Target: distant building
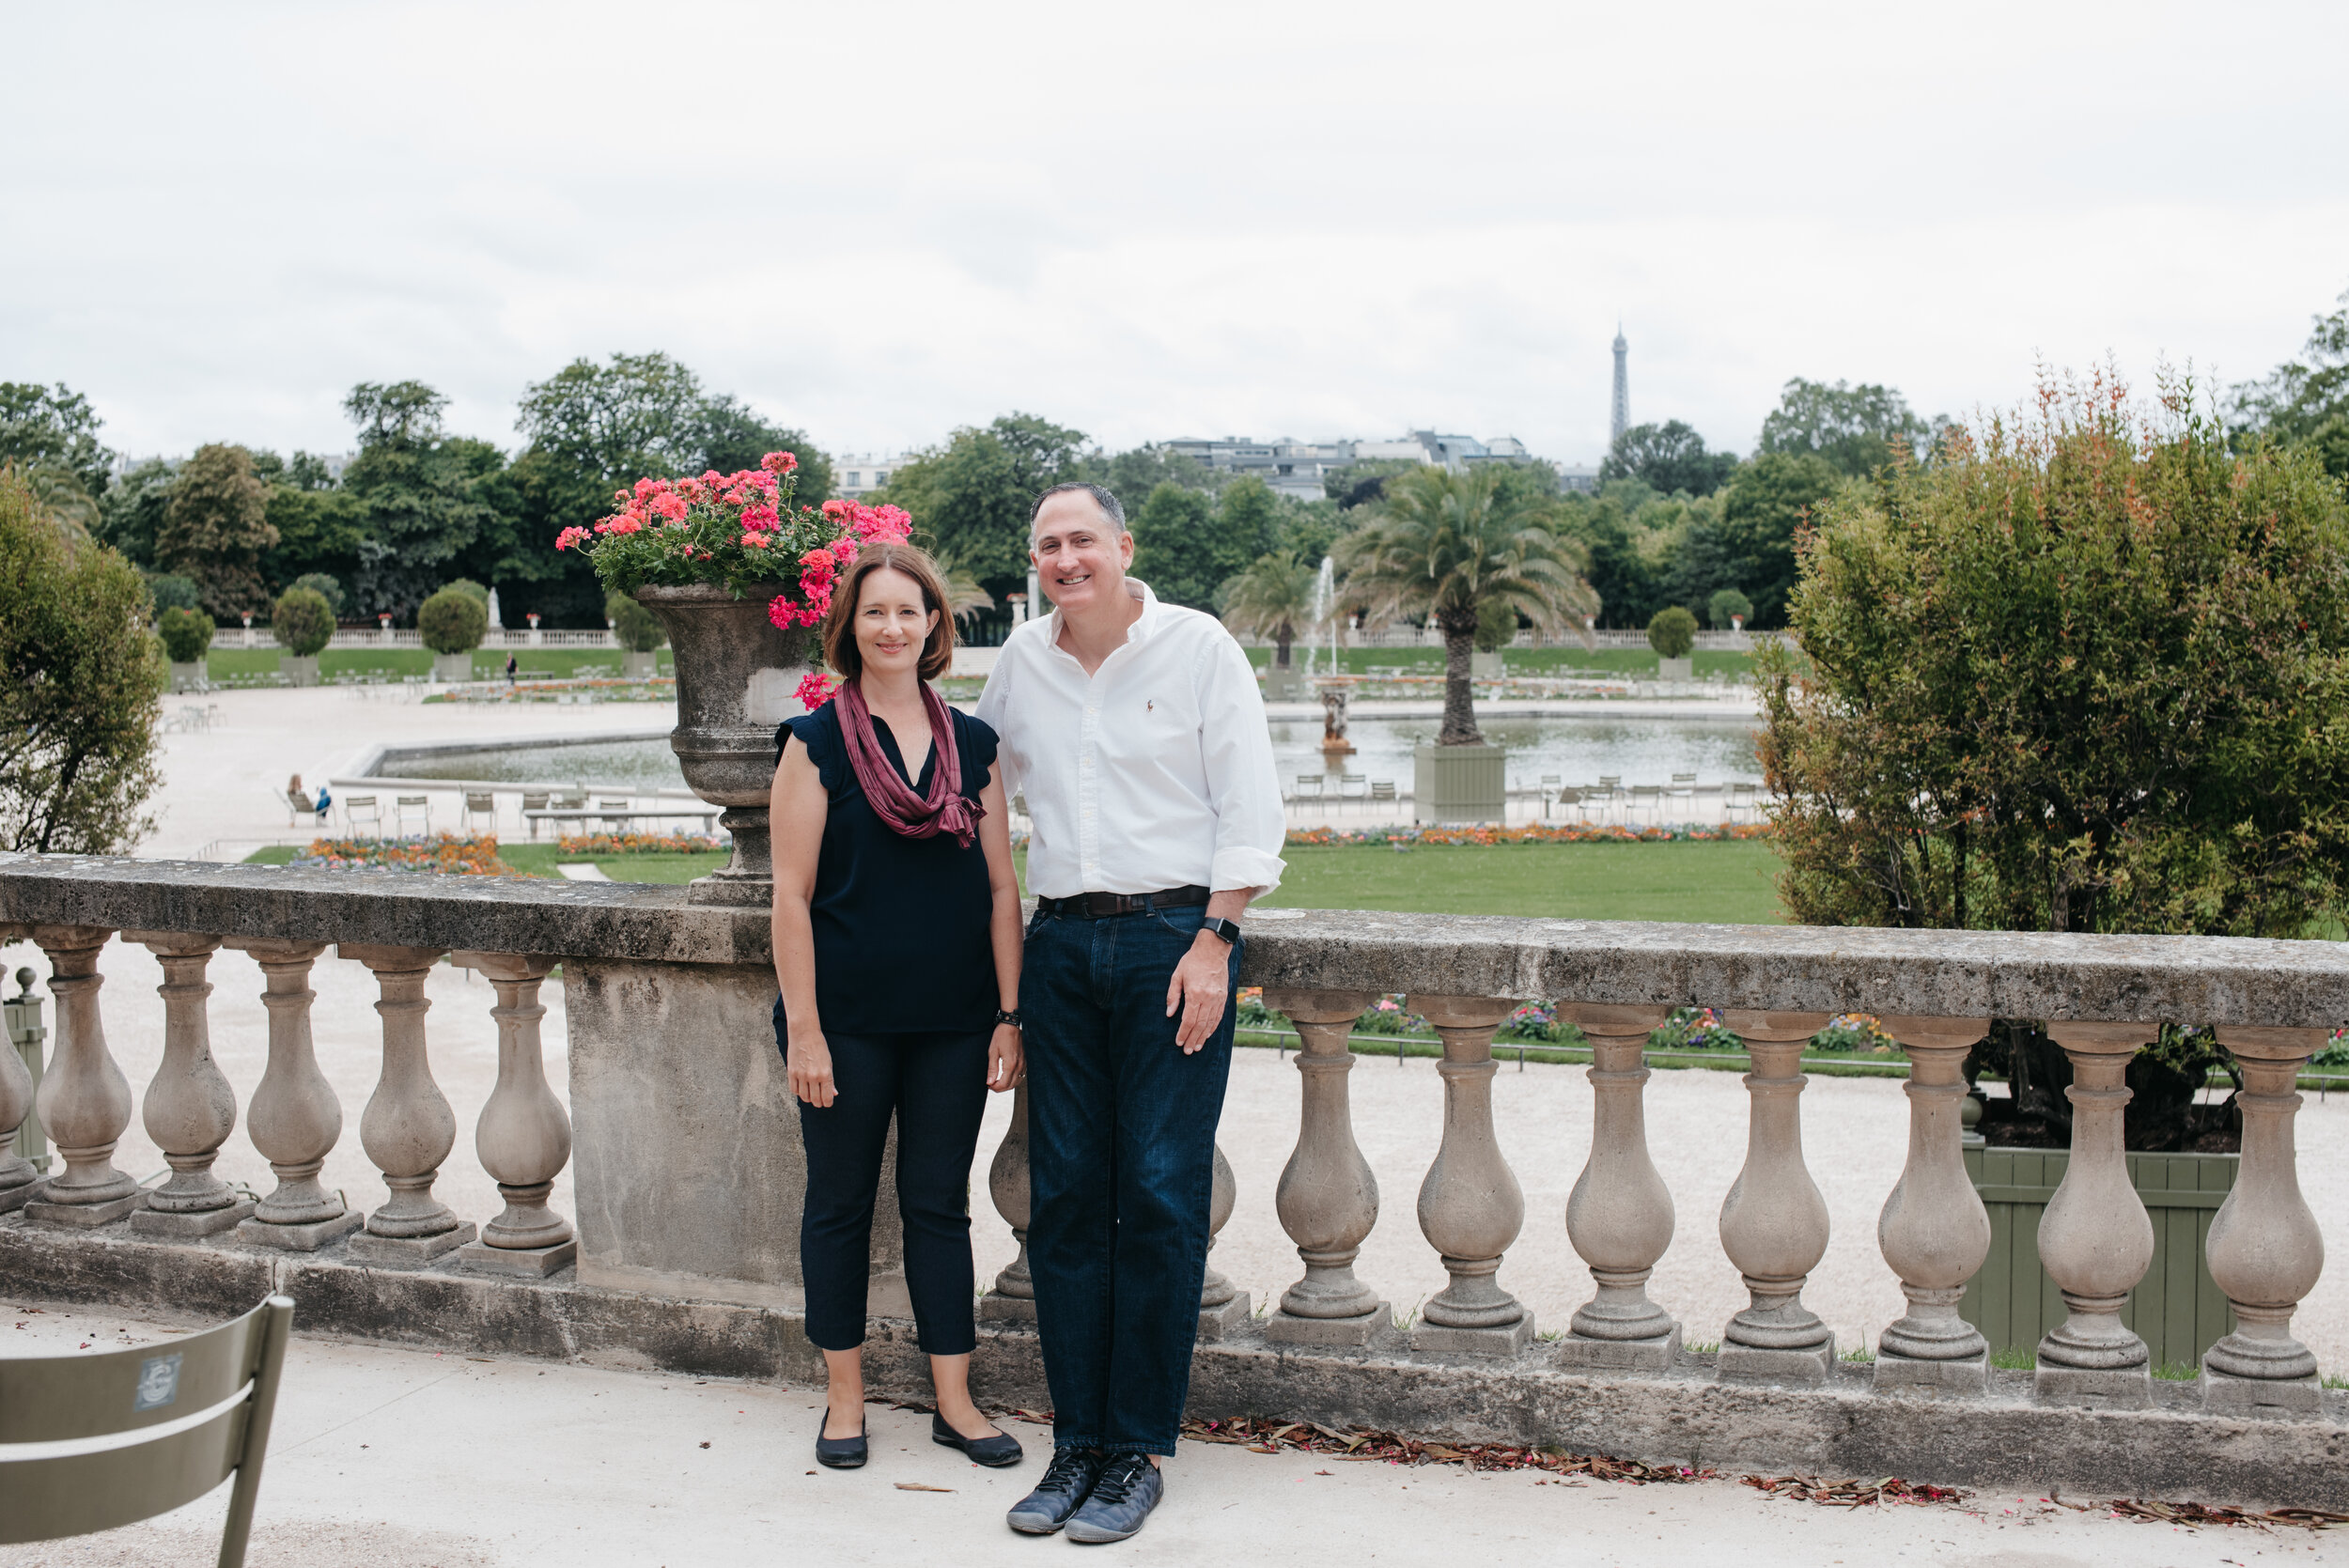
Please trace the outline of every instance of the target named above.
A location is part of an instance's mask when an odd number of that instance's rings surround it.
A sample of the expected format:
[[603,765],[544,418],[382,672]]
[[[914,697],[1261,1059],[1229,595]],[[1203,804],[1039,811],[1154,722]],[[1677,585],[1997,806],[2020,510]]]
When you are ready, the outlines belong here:
[[1324,497],[1323,475],[1349,461],[1352,442],[1302,442],[1286,436],[1267,442],[1236,436],[1219,441],[1186,437],[1162,443],[1164,450],[1187,456],[1216,472],[1262,479],[1276,493],[1309,500]]
[[1562,491],[1589,493],[1598,489],[1599,477],[1597,468],[1588,465],[1556,464],[1560,488]]
[[876,455],[870,453],[859,456],[840,456],[833,458],[833,489],[836,496],[857,501],[886,485],[895,469],[911,460],[911,454]]

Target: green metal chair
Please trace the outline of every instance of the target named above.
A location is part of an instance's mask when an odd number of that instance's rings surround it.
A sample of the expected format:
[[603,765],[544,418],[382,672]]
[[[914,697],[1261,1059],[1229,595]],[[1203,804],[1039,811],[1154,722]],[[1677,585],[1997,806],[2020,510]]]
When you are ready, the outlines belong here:
[[163,1346],[52,1358],[0,1358],[0,1544],[19,1544],[85,1534],[143,1520],[179,1508],[235,1478],[220,1555],[220,1568],[242,1568],[294,1308],[288,1297],[273,1296],[239,1319]]

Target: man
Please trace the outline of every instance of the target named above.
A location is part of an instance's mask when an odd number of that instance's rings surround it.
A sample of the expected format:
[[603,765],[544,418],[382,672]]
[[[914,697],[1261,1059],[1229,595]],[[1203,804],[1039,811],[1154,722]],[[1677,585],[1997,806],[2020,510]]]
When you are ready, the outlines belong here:
[[1041,495],[1032,514],[1032,558],[1054,612],[1018,629],[1003,647],[976,711],[999,734],[1006,791],[1023,793],[1033,827],[1026,877],[1038,904],[1026,941],[1020,997],[1028,1057],[1032,1204],[1028,1244],[1047,1375],[1055,1408],[1055,1457],[1040,1486],[1007,1515],[1014,1529],[1097,1543],[1132,1536],[1163,1494],[1158,1458],[1173,1453],[1186,1395],[1207,1245],[1214,1140],[1228,1076],[1241,917],[1250,899],[1279,884],[1285,823],[1261,698],[1245,653],[1213,617],[1162,603],[1128,571],[1135,548],[1117,498],[1097,485],[1061,485]]

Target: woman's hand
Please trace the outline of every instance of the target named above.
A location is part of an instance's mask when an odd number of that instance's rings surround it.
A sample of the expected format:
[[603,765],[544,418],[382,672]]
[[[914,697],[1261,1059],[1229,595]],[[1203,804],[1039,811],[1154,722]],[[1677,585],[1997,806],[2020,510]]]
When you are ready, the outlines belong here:
[[998,1024],[994,1030],[988,1052],[988,1086],[990,1091],[1000,1093],[1013,1088],[1024,1080],[1024,1046],[1021,1030],[1010,1024]]
[[837,1097],[828,1043],[819,1031],[791,1033],[786,1057],[787,1076],[793,1092],[802,1101],[819,1109],[830,1108]]

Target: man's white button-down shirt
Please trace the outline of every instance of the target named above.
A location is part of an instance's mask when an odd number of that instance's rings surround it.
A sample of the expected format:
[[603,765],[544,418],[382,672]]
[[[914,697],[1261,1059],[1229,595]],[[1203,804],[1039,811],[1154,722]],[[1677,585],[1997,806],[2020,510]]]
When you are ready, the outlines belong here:
[[999,735],[1005,795],[1023,794],[1033,829],[1027,862],[1028,892],[1040,897],[1066,897],[1087,892],[1135,893],[1202,884],[1215,891],[1275,887],[1282,877],[1285,819],[1259,687],[1244,652],[1216,618],[1159,602],[1143,583],[1128,579],[1144,608],[1127,637],[1090,677],[1074,656],[1057,644],[1063,622],[1057,611],[1017,628],[1003,647],[975,711]]

